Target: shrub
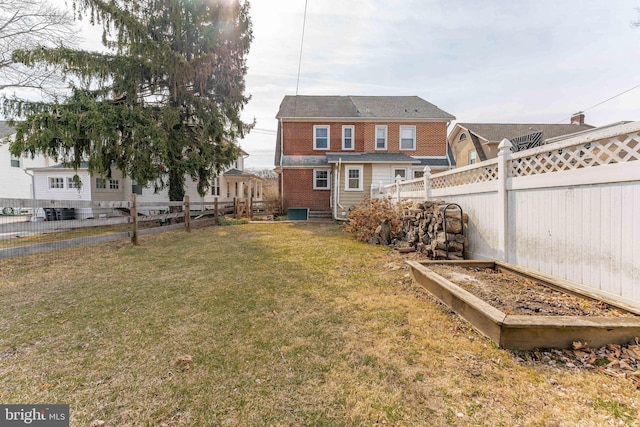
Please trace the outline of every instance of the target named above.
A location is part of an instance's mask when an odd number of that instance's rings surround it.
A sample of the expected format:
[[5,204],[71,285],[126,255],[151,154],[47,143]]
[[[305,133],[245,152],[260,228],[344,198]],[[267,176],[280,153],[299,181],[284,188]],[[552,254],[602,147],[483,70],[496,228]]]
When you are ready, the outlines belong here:
[[349,221],[344,230],[355,235],[358,240],[362,241],[369,242],[374,235],[378,226],[386,219],[389,225],[392,236],[396,236],[402,231],[401,208],[389,199],[385,198],[376,198],[372,199],[367,197],[360,202],[357,206],[348,213],[347,218]]
[[239,225],[244,224],[248,224],[249,220],[245,218],[238,219],[225,217],[219,217],[218,220],[218,225],[220,226]]

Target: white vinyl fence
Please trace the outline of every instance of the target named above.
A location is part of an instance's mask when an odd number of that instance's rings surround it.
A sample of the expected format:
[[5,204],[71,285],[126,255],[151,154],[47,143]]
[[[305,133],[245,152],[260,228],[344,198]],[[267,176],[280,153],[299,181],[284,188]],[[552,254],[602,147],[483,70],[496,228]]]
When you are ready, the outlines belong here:
[[440,199],[460,205],[469,216],[469,246],[467,257],[475,259],[498,259],[573,281],[640,306],[640,121],[591,131],[529,150],[512,153],[509,140],[501,141],[499,158],[433,175],[426,169],[424,178],[396,183],[385,187],[385,196],[403,200]]

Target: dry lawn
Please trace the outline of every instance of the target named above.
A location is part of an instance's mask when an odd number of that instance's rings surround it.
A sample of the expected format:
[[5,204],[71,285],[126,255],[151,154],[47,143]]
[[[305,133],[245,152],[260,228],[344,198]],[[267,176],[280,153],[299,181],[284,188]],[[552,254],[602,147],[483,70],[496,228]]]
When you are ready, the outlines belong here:
[[0,261],[0,403],[65,403],[71,406],[71,426],[87,426],[100,419],[108,426],[351,426],[392,425],[589,426],[638,424],[639,396],[633,382],[611,378],[601,372],[518,362],[514,354],[497,348],[446,308],[415,287],[401,258],[396,253],[356,241],[334,224],[255,224],[200,229],[190,233],[175,231],[142,237],[139,248],[124,242],[104,244],[96,249],[76,248],[65,251],[66,257],[49,260],[43,255]]

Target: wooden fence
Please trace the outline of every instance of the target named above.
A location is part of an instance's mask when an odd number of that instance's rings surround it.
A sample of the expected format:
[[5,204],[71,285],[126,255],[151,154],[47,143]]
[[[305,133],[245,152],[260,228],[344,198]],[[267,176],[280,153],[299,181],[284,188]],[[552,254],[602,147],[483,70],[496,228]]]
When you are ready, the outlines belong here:
[[[173,202],[139,202],[134,193],[129,201],[103,201],[99,202],[19,199],[0,199],[0,258],[5,258],[62,249],[75,246],[130,238],[134,245],[138,245],[138,237],[141,235],[181,228],[189,232],[193,224],[200,225],[217,225],[221,216],[232,216],[236,218],[252,218],[254,214],[264,215],[269,213],[271,207],[268,203],[246,199],[236,199],[232,202],[191,202],[187,195],[183,201]],[[87,229],[97,230],[106,226],[120,226],[121,231],[113,231],[96,235],[71,238],[72,231]],[[48,242],[32,244],[22,244],[23,238],[60,232],[60,238]]]
[[502,141],[498,158],[432,175],[427,168],[423,178],[396,183],[385,187],[383,196],[401,200],[429,200],[440,199],[461,205],[469,217],[467,258],[502,260],[569,280],[640,306],[640,121],[595,130],[535,148],[514,153],[508,140]]

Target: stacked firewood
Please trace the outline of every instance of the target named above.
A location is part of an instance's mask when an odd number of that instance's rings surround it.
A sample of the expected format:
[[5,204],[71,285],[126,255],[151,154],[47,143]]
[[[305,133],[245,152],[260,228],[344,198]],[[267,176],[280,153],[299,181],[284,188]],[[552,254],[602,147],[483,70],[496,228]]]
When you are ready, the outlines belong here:
[[459,206],[439,201],[425,201],[414,207],[404,209],[402,218],[403,222],[404,240],[410,245],[403,251],[406,252],[414,250],[423,253],[432,259],[441,259],[460,260],[464,259],[464,252],[468,246],[468,242],[465,233],[468,223],[468,215],[463,213]]

